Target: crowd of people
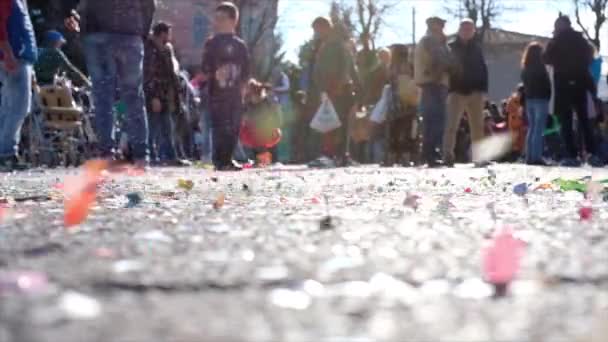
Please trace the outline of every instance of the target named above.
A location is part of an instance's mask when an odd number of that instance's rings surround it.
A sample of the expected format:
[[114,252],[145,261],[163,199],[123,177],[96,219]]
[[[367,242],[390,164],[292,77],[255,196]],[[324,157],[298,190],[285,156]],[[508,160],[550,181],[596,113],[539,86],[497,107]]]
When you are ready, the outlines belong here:
[[[445,20],[435,16],[426,20],[428,31],[414,47],[396,44],[373,51],[365,34],[357,42],[325,16],[313,20],[312,51],[297,81],[276,67],[268,82],[252,79],[251,62],[247,46],[236,34],[240,12],[234,4],[227,2],[218,5],[214,13],[213,34],[205,44],[201,65],[195,68],[185,82],[172,44],[172,25],[164,22],[153,23],[156,1],[82,1],[78,8],[65,13],[65,28],[81,33],[88,76],[73,65],[61,50],[66,41],[59,31],[47,31],[43,48],[38,49],[25,0],[0,0],[0,79],[2,94],[0,113],[0,167],[6,171],[25,167],[18,151],[21,126],[31,107],[33,78],[40,85],[52,85],[57,75],[64,73],[76,83],[92,86],[95,139],[91,146],[92,156],[100,158],[117,158],[119,148],[121,157],[138,164],[189,165],[184,159],[200,160],[222,171],[238,170],[251,160],[261,166],[273,163],[307,163],[313,167],[348,166],[363,163],[440,166],[452,167],[455,163],[473,161],[480,166],[488,161],[480,159],[474,146],[493,134],[511,134],[512,153],[500,159],[538,165],[558,162],[565,166],[577,166],[584,162],[599,168],[605,162],[599,125],[602,116],[597,93],[601,65],[591,44],[572,28],[569,18],[561,15],[556,21],[554,36],[545,47],[533,41],[522,54],[521,84],[500,106],[487,101],[489,77],[481,41],[472,19],[461,20],[456,38],[449,42],[444,32]],[[114,135],[115,104],[119,101],[124,104],[125,118],[120,122],[128,143],[119,146]],[[184,86],[198,99],[190,112],[185,109]],[[329,120],[332,129],[318,129],[318,120]],[[550,112],[552,98],[554,113]]]

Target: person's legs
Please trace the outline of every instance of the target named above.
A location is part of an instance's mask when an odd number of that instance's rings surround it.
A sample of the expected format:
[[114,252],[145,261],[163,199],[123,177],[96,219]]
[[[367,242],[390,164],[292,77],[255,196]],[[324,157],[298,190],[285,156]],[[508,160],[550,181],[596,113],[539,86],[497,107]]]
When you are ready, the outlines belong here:
[[536,112],[536,99],[526,99],[525,110],[525,114],[528,119],[528,129],[526,139],[526,153],[525,151],[526,162],[530,164],[536,162],[534,153],[536,140],[535,134],[537,130],[538,120],[538,116]]
[[539,162],[541,157],[538,153],[538,145],[539,137],[537,136],[540,126],[541,132],[541,139],[542,137],[542,130],[544,127],[539,119],[541,115],[539,111],[540,107],[538,104],[540,100],[532,99],[526,99],[526,113],[528,120],[528,125],[529,123],[526,139],[526,163],[534,163]]
[[464,113],[466,97],[455,93],[448,94],[447,104],[449,113],[446,119],[446,125],[443,138],[443,158],[446,163],[451,163],[455,160],[454,153],[455,144],[456,144],[458,130]]
[[226,152],[227,150],[226,146],[231,132],[231,128],[224,123],[213,124],[212,130],[213,140],[214,141],[213,148],[213,160],[214,166],[218,169],[227,166],[229,161],[226,159],[230,159],[226,155],[232,152]]
[[[485,138],[484,127],[484,116],[483,112],[484,104],[484,95],[480,92],[475,92],[470,95],[466,97],[466,105],[465,107],[468,114],[468,121],[470,130],[472,151],[476,150],[472,147],[479,143]],[[472,158],[473,161],[478,161],[477,156],[473,155]]]
[[213,150],[211,120],[210,109],[206,108],[202,110],[201,121],[201,133],[203,138],[202,149],[201,153],[202,155],[201,161],[205,162],[212,162],[213,158],[212,157],[212,152]]
[[546,124],[549,111],[549,100],[538,100],[536,114],[536,119],[535,130],[536,130],[534,134],[535,140],[534,144],[535,148],[535,162],[541,162],[544,150],[544,131]]
[[447,86],[433,84],[423,86],[422,104],[424,125],[423,151],[425,162],[433,164],[441,158],[441,154],[442,142],[445,129],[447,90]]
[[347,91],[346,93],[338,98],[336,102],[336,110],[341,121],[343,125],[339,128],[339,132],[337,144],[337,157],[342,159],[347,157],[350,153],[349,145],[350,137],[349,138],[351,112],[353,105],[353,97],[351,92]]
[[596,141],[593,129],[592,122],[588,116],[588,103],[587,90],[579,85],[574,89],[572,91],[572,97],[574,110],[577,114],[580,130],[579,135],[582,134],[584,140],[586,152],[591,155],[596,155]]
[[577,159],[577,149],[573,131],[573,120],[571,96],[572,96],[570,87],[556,82],[554,99],[555,103],[555,112],[560,121],[561,127],[561,135],[565,146],[564,157],[568,159]]
[[143,87],[143,61],[144,51],[142,38],[137,36],[125,35],[112,35],[112,46],[116,57],[118,81],[121,91],[121,95],[125,102],[127,110],[126,126],[125,130],[129,138],[129,143],[132,155],[135,160],[145,160],[147,156],[148,140],[148,124],[146,114],[145,101]]
[[175,148],[173,143],[172,134],[174,125],[171,113],[161,113],[160,118],[160,125],[159,134],[157,138],[158,149],[158,153],[161,161],[172,161],[176,159],[176,153]]
[[160,113],[155,113],[150,110],[147,114],[149,131],[148,142],[150,160],[154,162],[160,161],[160,155],[159,140],[161,129],[162,122],[161,121],[160,116],[164,114]]
[[0,106],[0,158],[13,158],[17,155],[21,134],[21,127],[25,118],[30,111],[31,103],[31,93],[32,65],[24,62],[20,62],[16,71],[9,73],[0,67],[0,82],[2,82],[2,102]]
[[433,130],[436,129],[433,125],[433,118],[436,114],[434,111],[435,107],[434,102],[436,100],[432,85],[422,85],[421,101],[423,120],[423,160],[426,162],[431,162],[434,158],[435,153],[434,149],[433,134]]
[[116,64],[113,56],[114,48],[110,42],[110,35],[102,33],[94,33],[84,36],[84,46],[87,68],[90,74],[93,86],[92,90],[95,107],[95,117],[94,124],[95,132],[97,136],[99,153],[103,156],[108,156],[112,154],[113,144],[112,134],[113,120],[113,109],[116,87]]
[[212,114],[211,118],[213,133],[213,157],[214,165],[219,169],[232,165],[232,156],[238,142],[241,124],[242,106],[238,99],[233,102],[223,102],[213,104],[210,109]]

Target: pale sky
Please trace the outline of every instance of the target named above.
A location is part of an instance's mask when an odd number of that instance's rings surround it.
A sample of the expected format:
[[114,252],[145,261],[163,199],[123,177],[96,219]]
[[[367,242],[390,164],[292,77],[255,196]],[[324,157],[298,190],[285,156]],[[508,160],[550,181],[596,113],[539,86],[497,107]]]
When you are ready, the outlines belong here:
[[[419,39],[426,29],[425,18],[436,15],[449,19],[446,29],[446,33],[453,33],[458,27],[457,19],[450,19],[444,8],[446,2],[451,2],[455,0],[399,0],[396,6],[386,18],[387,25],[383,25],[377,45],[383,46],[399,42],[409,44],[412,40],[412,8],[416,7],[416,39]],[[494,26],[503,29],[525,33],[546,36],[550,36],[553,29],[553,22],[560,11],[571,16],[574,26],[578,29],[575,24],[572,0],[502,0],[507,6],[518,9],[506,13]],[[311,21],[319,15],[328,15],[331,0],[279,0],[279,21],[276,29],[283,34],[284,44],[284,49],[287,53],[287,59],[296,63],[299,46],[312,36]],[[601,38],[608,39],[608,24],[606,24]],[[608,54],[608,42],[607,40],[602,49],[602,54]],[[592,20],[586,12],[586,18],[591,26]],[[354,2],[354,0],[342,0],[346,2]],[[396,0],[386,0],[392,3]]]

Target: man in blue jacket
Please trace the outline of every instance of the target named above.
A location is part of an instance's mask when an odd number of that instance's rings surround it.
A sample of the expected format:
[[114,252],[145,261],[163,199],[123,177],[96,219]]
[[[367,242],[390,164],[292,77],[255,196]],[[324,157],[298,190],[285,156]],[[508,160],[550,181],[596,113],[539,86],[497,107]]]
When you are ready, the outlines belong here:
[[99,143],[96,149],[101,158],[111,158],[113,154],[112,150],[114,145],[112,139],[113,117],[112,113],[117,87],[121,98],[125,102],[127,109],[126,130],[129,140],[130,151],[129,157],[138,164],[145,164],[147,159],[148,139],[148,130],[143,85],[143,73],[144,39],[149,33],[156,7],[155,0],[81,0],[77,11],[66,13],[66,25],[75,32],[82,29],[86,61],[93,85],[93,96],[96,108],[95,129]]
[[0,83],[2,84],[0,110],[0,171],[10,171],[23,168],[17,157],[21,126],[25,117],[30,110],[31,100],[32,68],[37,59],[37,48],[32,24],[28,13],[27,6],[24,0],[0,0]]

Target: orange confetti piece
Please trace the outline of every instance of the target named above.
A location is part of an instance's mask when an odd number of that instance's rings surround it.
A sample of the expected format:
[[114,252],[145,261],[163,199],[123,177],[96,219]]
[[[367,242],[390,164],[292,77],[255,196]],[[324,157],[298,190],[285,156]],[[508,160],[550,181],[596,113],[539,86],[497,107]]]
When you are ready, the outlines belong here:
[[64,212],[64,223],[66,227],[69,227],[77,225],[85,221],[89,213],[90,209],[95,202],[96,196],[96,190],[91,190],[89,191],[84,191],[76,196],[71,197],[65,201]]
[[83,172],[70,182],[65,182],[66,186],[65,188],[66,198],[64,204],[64,223],[67,228],[82,223],[87,217],[91,208],[95,202],[96,198],[97,188],[102,179],[102,173],[109,167],[109,163],[104,160],[93,160],[87,162],[83,167]]
[[548,183],[543,183],[545,184],[541,184],[536,187],[535,190],[548,190],[553,189],[552,185]]
[[221,209],[224,205],[225,201],[225,195],[224,193],[220,193],[214,203],[213,206],[214,209],[217,210]]

